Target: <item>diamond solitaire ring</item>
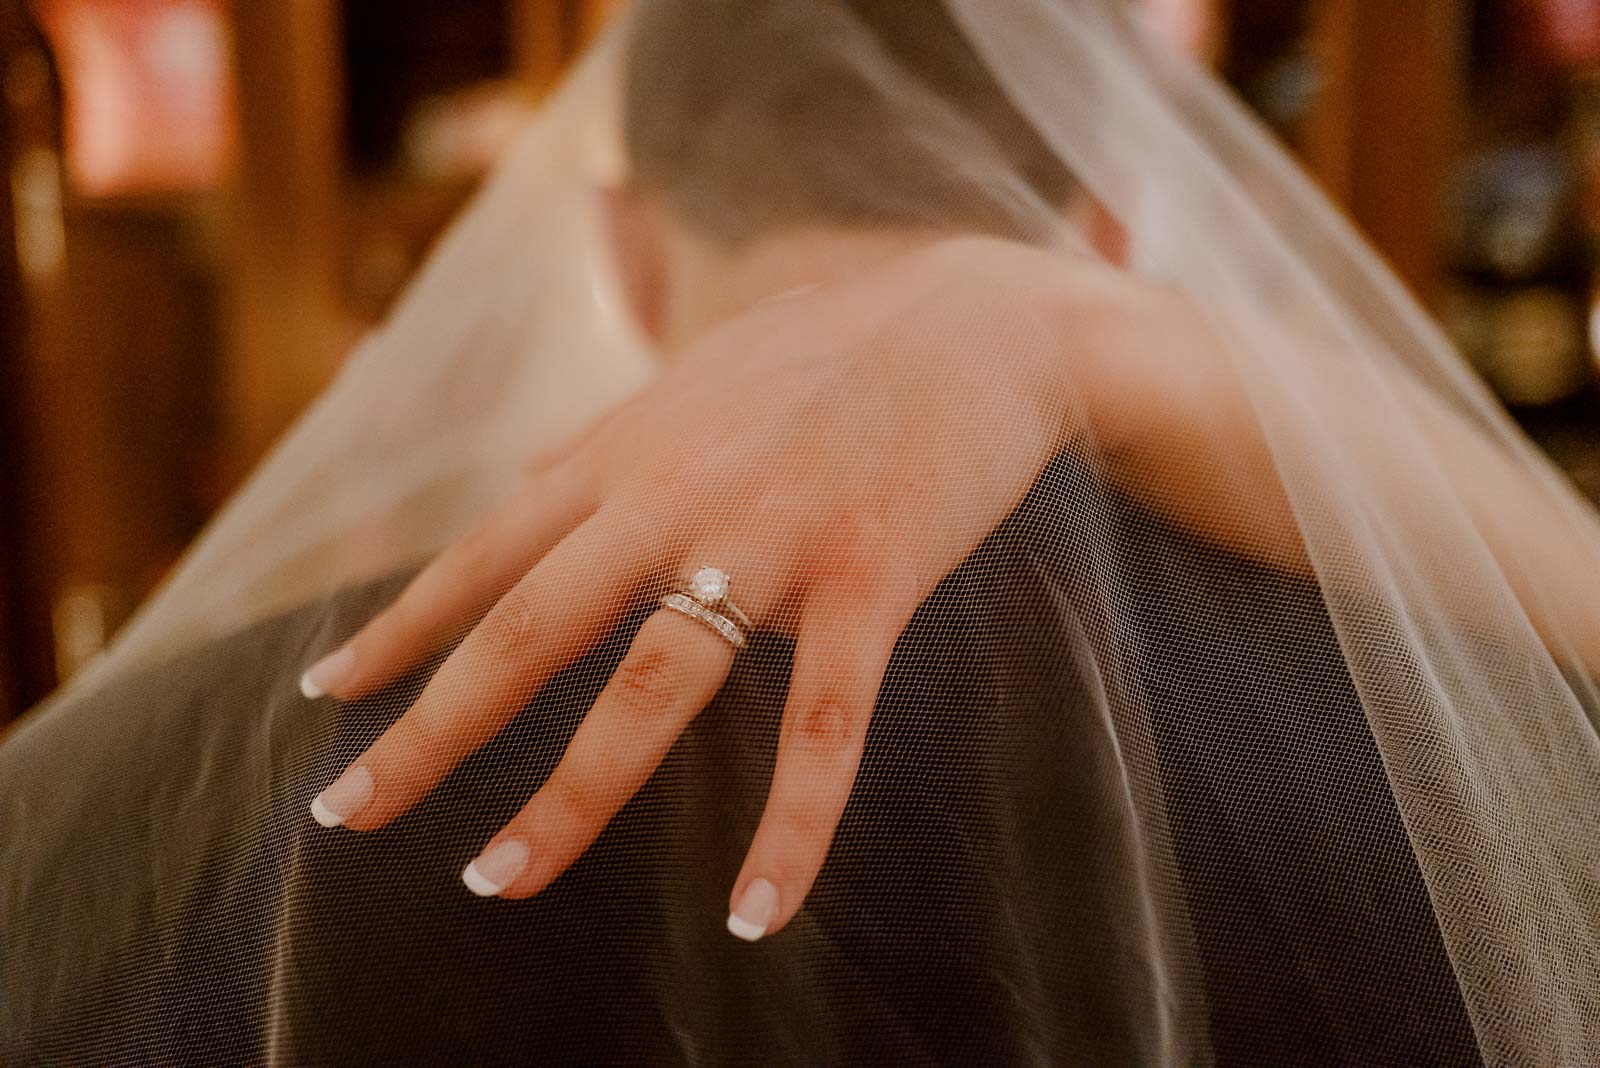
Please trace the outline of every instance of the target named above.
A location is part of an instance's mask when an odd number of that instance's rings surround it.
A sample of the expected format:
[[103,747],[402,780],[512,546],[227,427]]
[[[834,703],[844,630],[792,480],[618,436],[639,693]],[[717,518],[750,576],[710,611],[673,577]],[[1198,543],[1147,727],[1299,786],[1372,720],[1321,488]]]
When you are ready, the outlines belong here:
[[664,596],[660,602],[662,606],[679,612],[696,620],[714,631],[726,640],[736,649],[742,649],[747,643],[747,630],[753,629],[751,622],[728,598],[731,581],[726,573],[714,567],[705,566],[698,569],[681,588]]

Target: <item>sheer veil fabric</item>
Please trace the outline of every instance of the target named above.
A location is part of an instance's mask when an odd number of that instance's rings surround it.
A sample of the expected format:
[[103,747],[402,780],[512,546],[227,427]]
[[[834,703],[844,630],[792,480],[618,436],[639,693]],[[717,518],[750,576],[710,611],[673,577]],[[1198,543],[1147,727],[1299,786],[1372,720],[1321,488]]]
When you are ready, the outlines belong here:
[[[929,87],[846,2],[760,5],[780,39],[793,18],[826,21],[809,60],[873,105],[917,166],[886,174],[863,140],[788,140],[796,178],[708,212],[708,226],[784,222],[824,196],[812,174],[847,190],[841,217],[948,233],[945,245],[892,285],[871,280],[792,295],[728,325],[756,359],[772,337],[818,349],[962,353],[977,395],[987,368],[1021,350],[1078,359],[1034,294],[1072,287],[1091,251],[1084,205],[1114,218],[1128,237],[1128,269],[1187,309],[1152,308],[1199,357],[1174,360],[1152,332],[1066,368],[1069,387],[1041,398],[1063,431],[1024,497],[924,602],[895,649],[853,795],[817,886],[791,927],[753,947],[722,930],[726,896],[764,797],[793,648],[784,618],[768,620],[717,698],[582,861],[530,902],[479,901],[462,891],[456,873],[549,771],[651,603],[587,649],[498,737],[392,828],[362,836],[317,827],[305,802],[411,702],[437,659],[383,692],[356,702],[305,701],[295,678],[396,595],[405,577],[518,485],[526,467],[650,383],[657,365],[629,319],[593,191],[631,171],[623,133],[631,36],[658,25],[645,0],[582,61],[453,229],[398,307],[220,515],[108,652],[21,724],[0,749],[0,1063],[33,1063],[646,1062],[1389,1063],[1600,1064],[1600,694],[1600,531],[1594,512],[1526,442],[1399,283],[1226,90],[1107,0],[948,0],[940,7],[1014,112],[995,119]],[[929,494],[959,510],[984,458],[955,448],[927,457]],[[1020,137],[1072,179],[1055,199],[1008,146]],[[952,421],[990,410],[952,395]],[[759,438],[736,410],[710,416]]]

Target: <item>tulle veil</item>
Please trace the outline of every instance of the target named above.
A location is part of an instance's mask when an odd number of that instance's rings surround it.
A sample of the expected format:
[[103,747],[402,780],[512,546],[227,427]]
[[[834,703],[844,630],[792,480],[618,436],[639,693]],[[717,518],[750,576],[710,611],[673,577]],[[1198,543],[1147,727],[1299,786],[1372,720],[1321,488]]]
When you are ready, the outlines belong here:
[[[1600,1064],[1600,752],[1595,729],[1600,533],[1594,512],[1523,438],[1410,295],[1268,135],[1208,73],[1162,47],[1106,0],[947,0],[946,7],[1012,103],[1093,200],[1127,231],[1132,269],[1194,300],[1221,340],[1304,546],[1308,612],[1335,661],[1256,683],[1271,696],[1271,733],[1291,766],[1323,742],[1335,690],[1353,693],[1385,790],[1349,791],[1338,762],[1308,773],[1312,790],[1351,827],[1379,802],[1399,814],[1391,853],[1350,863],[1414,866],[1479,1054],[1492,1064]],[[350,743],[325,712],[300,707],[291,682],[307,661],[362,621],[347,591],[387,582],[450,542],[514,485],[530,458],[565,441],[656,374],[649,348],[627,320],[592,194],[628,168],[619,133],[625,19],[595,46],[502,162],[389,317],[223,511],[109,650],[27,720],[0,753],[0,1061],[42,1064],[74,1053],[126,1063],[185,1060],[180,1033],[201,1033],[203,985],[177,975],[193,930],[228,921],[254,932],[221,954],[232,1043],[196,1048],[299,1064],[314,992],[313,834],[302,803]],[[1119,975],[1100,975],[1149,1063],[1204,1063],[1221,1057],[1205,928],[1189,883],[1196,849],[1248,849],[1252,827],[1202,847],[1180,846],[1187,805],[1171,788],[1168,749],[1226,719],[1229,699],[1175,660],[1204,654],[1170,642],[1124,598],[1157,572],[1112,526],[1089,495],[1027,519],[1029,543],[1093,594],[1062,610],[1049,661],[1097,676],[1091,721],[1103,741],[1094,780],[1115,839]],[[1519,544],[1462,499],[1460,464],[1430,431],[1433,419],[1459,421],[1546,512],[1537,539]],[[998,167],[972,181],[1027,232],[1081,248],[1071,225]],[[962,639],[975,675],[1027,687],[989,667],[1023,632],[968,617]],[[976,164],[908,88],[903,121],[926,123],[931,155],[957,173]],[[225,681],[235,692],[201,724],[175,730],[167,718]],[[887,65],[877,82],[891,98],[904,82],[871,47],[842,42],[847,63]],[[1170,668],[1189,719],[1175,731],[1153,681]],[[1072,458],[1092,488],[1099,459],[1090,433]],[[171,684],[178,693],[124,710],[129,689]],[[181,667],[196,649],[235,649],[196,674]],[[718,1018],[665,1012],[682,1037]],[[1313,640],[1270,622],[1262,633],[1292,648]],[[1018,938],[1034,939],[1038,914],[1017,906]],[[1551,545],[1588,565],[1551,573]],[[1171,463],[1185,463],[1205,442],[1174,441]],[[1087,1048],[1039,1041],[1040,1061]],[[991,892],[1004,901],[1012,872],[995,870]],[[455,807],[418,819],[448,827]],[[947,598],[928,613],[964,611]]]

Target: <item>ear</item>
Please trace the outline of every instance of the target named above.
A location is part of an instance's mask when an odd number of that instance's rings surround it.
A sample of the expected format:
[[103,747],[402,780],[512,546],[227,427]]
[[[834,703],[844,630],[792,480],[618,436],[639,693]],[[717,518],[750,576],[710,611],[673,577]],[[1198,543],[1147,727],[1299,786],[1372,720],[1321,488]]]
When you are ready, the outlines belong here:
[[1118,219],[1096,200],[1088,209],[1088,215],[1084,230],[1090,245],[1108,262],[1119,267],[1129,266],[1131,248],[1128,232]]
[[631,186],[604,186],[599,190],[604,226],[624,298],[640,329],[654,342],[661,342],[667,279],[664,239],[659,211],[655,204]]
[[1126,269],[1131,264],[1131,244],[1128,232],[1119,219],[1087,191],[1075,191],[1062,207],[1062,213],[1088,246],[1090,250],[1112,266]]

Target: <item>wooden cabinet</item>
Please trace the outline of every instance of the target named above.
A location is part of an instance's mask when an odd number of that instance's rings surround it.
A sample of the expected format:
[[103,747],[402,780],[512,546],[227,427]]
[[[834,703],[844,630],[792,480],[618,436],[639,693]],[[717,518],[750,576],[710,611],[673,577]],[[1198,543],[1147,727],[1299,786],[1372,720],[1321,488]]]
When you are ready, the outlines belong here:
[[[228,347],[225,392],[229,472],[243,473],[331,377],[348,346],[472,189],[469,181],[419,181],[386,171],[382,143],[404,102],[471,66],[484,74],[483,53],[499,55],[502,75],[523,85],[531,99],[548,90],[616,5],[606,0],[514,0],[468,9],[422,0],[398,0],[379,6],[357,0],[305,0],[295,4],[236,4],[231,8],[241,135],[237,183],[229,191]],[[353,100],[379,116],[376,123],[352,122]],[[389,294],[371,292],[374,272],[392,277]]]
[[1304,127],[1299,148],[1307,164],[1333,198],[1340,203],[1419,296],[1432,305],[1440,297],[1445,266],[1449,169],[1461,152],[1470,5],[1458,0],[1432,0],[1396,3],[1391,0],[1319,0],[1312,10],[1312,45],[1322,88]]
[[[0,368],[0,644],[0,720],[31,701],[102,640],[160,576],[214,508],[333,375],[353,338],[374,319],[474,185],[470,176],[426,177],[393,165],[386,144],[418,99],[455,81],[492,76],[521,85],[530,101],[546,90],[622,4],[611,0],[504,0],[467,6],[416,0],[298,0],[225,5],[235,149],[228,180],[214,186],[164,195],[89,197],[55,187],[59,263],[29,283],[15,257],[0,257]],[[1322,85],[1296,143],[1313,171],[1420,293],[1432,296],[1441,270],[1443,189],[1459,123],[1466,0],[1320,0],[1302,5]],[[4,248],[19,247],[13,222],[26,215],[50,244],[48,166],[58,165],[55,103],[20,106],[29,76],[8,73],[2,145],[10,168],[32,145],[32,177],[0,183]],[[39,45],[19,0],[0,0],[0,46],[17,55]],[[1249,40],[1246,0],[1209,0],[1223,51]],[[26,187],[45,198],[22,211],[11,194]],[[1293,4],[1248,0],[1277,19]]]
[[[0,538],[0,724],[38,699],[102,643],[166,571],[212,512],[334,374],[351,342],[376,318],[475,184],[471,174],[420,175],[385,160],[386,143],[425,96],[491,77],[531,102],[552,86],[613,6],[601,0],[506,0],[459,6],[428,0],[329,0],[216,5],[228,45],[233,154],[226,179],[171,192],[90,194],[62,178],[60,100],[24,91],[53,67],[22,0],[0,0],[0,53],[5,63],[0,132],[8,178],[0,188]],[[46,0],[36,11],[93,8],[103,0]],[[17,248],[52,261],[29,277]],[[136,17],[117,7],[113,21]]]
[[60,351],[60,330],[65,310],[64,233],[61,184],[60,91],[44,40],[20,2],[0,0],[0,724],[43,693],[54,680],[49,594],[53,576],[59,574],[66,515],[50,507],[52,489],[61,469],[57,450],[67,444],[61,432],[74,421],[74,412],[58,408],[57,375],[44,356]]

